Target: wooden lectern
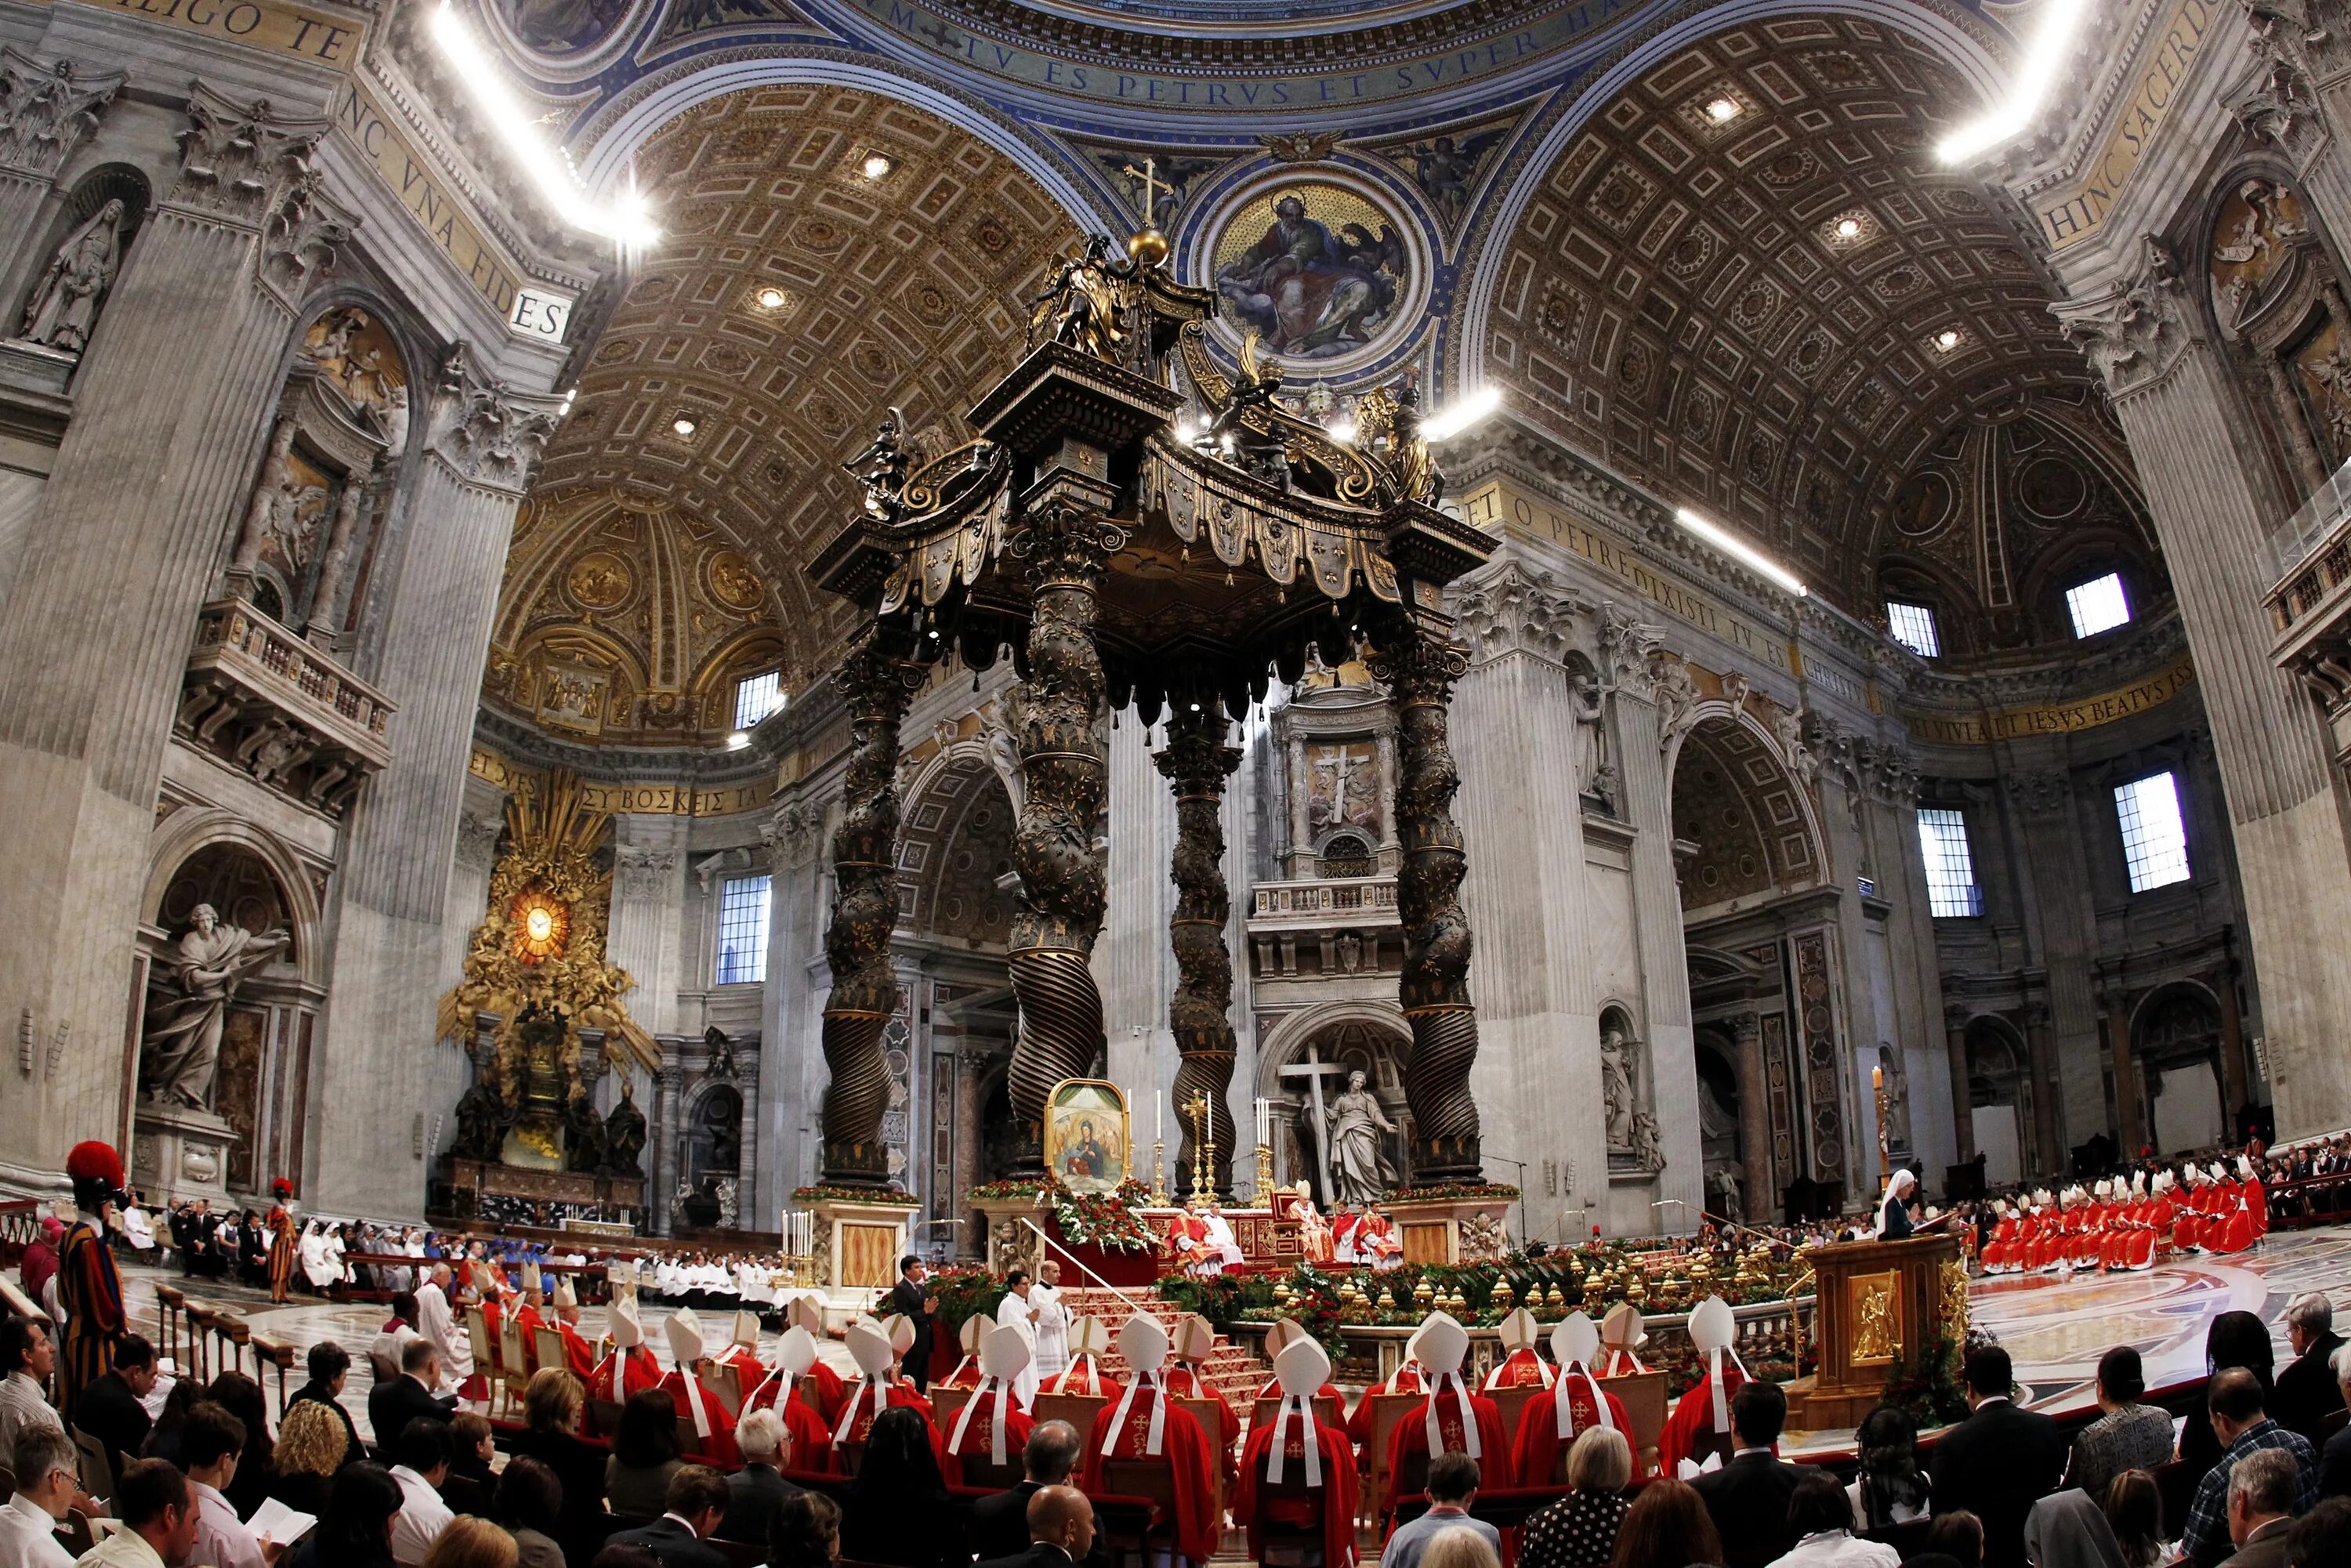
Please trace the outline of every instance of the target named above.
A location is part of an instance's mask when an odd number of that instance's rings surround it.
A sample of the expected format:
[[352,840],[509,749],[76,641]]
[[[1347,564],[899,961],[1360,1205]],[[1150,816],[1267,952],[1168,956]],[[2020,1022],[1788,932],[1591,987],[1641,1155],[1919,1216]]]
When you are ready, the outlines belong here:
[[1791,1386],[1791,1422],[1808,1431],[1853,1427],[1880,1402],[1887,1384],[1939,1336],[1963,1343],[1968,1325],[1967,1279],[1958,1236],[1928,1233],[1899,1240],[1878,1239],[1813,1246],[1802,1254],[1814,1273],[1819,1356],[1815,1376]]

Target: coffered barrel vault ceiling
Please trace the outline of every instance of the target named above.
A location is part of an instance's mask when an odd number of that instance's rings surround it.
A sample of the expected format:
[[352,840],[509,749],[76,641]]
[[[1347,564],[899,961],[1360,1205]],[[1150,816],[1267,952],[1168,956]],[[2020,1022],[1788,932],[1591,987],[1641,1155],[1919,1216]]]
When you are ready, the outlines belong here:
[[[661,194],[664,238],[644,261],[589,358],[573,411],[549,448],[538,488],[566,513],[601,508],[669,519],[660,527],[724,535],[762,587],[790,687],[805,681],[847,628],[846,609],[810,585],[802,566],[860,505],[856,483],[840,466],[867,442],[887,408],[897,405],[928,443],[961,442],[963,411],[1019,355],[1023,295],[1035,289],[1044,259],[1078,230],[1025,174],[976,137],[878,94],[815,86],[748,89],[704,103],[664,128],[637,155],[638,178]],[[499,624],[502,646],[524,636],[553,578],[510,563]],[[738,616],[715,599],[709,572],[679,576],[680,615],[721,623]],[[664,574],[612,540],[598,547],[649,581]],[[889,172],[869,179],[864,163],[878,152]]]
[[1872,21],[1797,16],[1728,29],[1660,64],[1591,115],[1545,174],[1515,226],[1480,263],[1497,274],[1484,342],[1469,347],[1528,415],[1674,500],[1710,510],[1763,539],[1820,589],[1867,613],[1878,519],[1905,450],[1964,410],[2001,405],[2030,389],[2086,386],[2088,368],[2059,335],[2036,269],[1973,180],[1938,165],[1930,150],[1940,132],[1980,106],[1945,64],[1913,39]]
[[[1446,185],[1430,130],[1332,111],[1315,137],[1252,137],[1212,149],[1222,183],[1337,178],[1393,162],[1427,200],[1408,216],[1443,275],[1427,308],[1446,328],[1410,350],[1442,387],[1496,382],[1519,413],[1652,490],[1748,531],[1844,609],[1876,620],[1887,592],[1928,599],[1955,624],[1954,654],[2045,647],[2064,634],[2047,599],[2056,577],[2099,561],[2130,570],[2139,598],[2162,586],[2127,456],[2084,361],[2058,334],[2040,272],[1975,181],[1932,160],[1938,135],[1983,108],[1979,75],[1951,62],[1995,36],[1969,12],[1921,0],[1917,36],[1861,16],[1757,17],[1652,54],[1596,100],[1574,79],[1469,125],[1475,174]],[[934,450],[965,438],[961,413],[1019,354],[1024,306],[1050,254],[1100,220],[1072,217],[1069,192],[1095,189],[1115,205],[1118,169],[1158,147],[1148,134],[1115,135],[1116,110],[1073,106],[1067,124],[909,84],[903,94],[863,66],[856,82],[747,85],[676,113],[628,155],[665,227],[587,356],[576,410],[549,450],[539,489],[549,516],[580,521],[580,541],[644,581],[674,580],[678,612],[652,638],[741,622],[740,611],[710,598],[710,575],[626,553],[674,532],[679,561],[724,541],[769,607],[766,649],[795,688],[830,664],[849,617],[807,581],[804,564],[860,499],[841,467],[893,405]],[[547,675],[548,632],[571,601],[553,557],[509,572],[492,698],[529,714]],[[697,645],[667,674],[649,643],[632,713],[607,699],[606,716],[632,739],[712,734],[716,708],[676,708],[751,643]],[[1217,9],[1216,50],[1255,37],[1249,5]],[[1169,199],[1178,256],[1212,204]],[[1405,3],[1395,15],[1425,28],[1469,13]],[[1044,22],[1084,27],[1117,17],[1075,3]],[[1483,25],[1511,12],[1470,6]],[[625,637],[608,612],[598,634]]]

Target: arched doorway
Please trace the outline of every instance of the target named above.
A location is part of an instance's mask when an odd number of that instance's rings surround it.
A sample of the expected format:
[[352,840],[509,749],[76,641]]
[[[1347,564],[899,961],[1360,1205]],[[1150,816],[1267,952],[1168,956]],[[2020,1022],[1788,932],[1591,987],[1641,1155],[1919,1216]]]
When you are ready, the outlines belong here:
[[684,1220],[698,1228],[725,1224],[728,1217],[723,1214],[719,1193],[735,1190],[741,1173],[742,1094],[735,1085],[722,1082],[709,1087],[696,1100],[682,1134],[676,1169],[689,1195],[679,1200]]
[[2135,1085],[2117,1085],[2116,1093],[2135,1092],[2140,1096],[2140,1122],[2159,1154],[2210,1148],[2225,1142],[2229,1120],[2221,1069],[2223,1029],[2220,1009],[2210,992],[2199,985],[2181,983],[2157,991],[2140,1005],[2132,1021],[2132,1054],[2140,1082]]
[[2005,1023],[1991,1017],[1980,1016],[1969,1021],[1963,1036],[1967,1064],[1972,1137],[1983,1161],[1987,1188],[2019,1183],[2041,1167],[2042,1156],[2032,1147],[2030,1129],[2034,1126],[2032,1083],[2026,1048]]
[[[1833,910],[1822,899],[1829,873],[1809,794],[1791,770],[1781,744],[1749,709],[1760,700],[1726,685],[1722,697],[1702,701],[1673,758],[1670,801],[1693,1016],[1698,1028],[1696,1061],[1708,1198],[1719,1199],[1721,1174],[1736,1166],[1748,1217],[1836,1207],[1848,1186],[1848,1152],[1865,1135],[1847,1126],[1848,1073]],[[1635,1151],[1611,1147],[1612,1164]]]

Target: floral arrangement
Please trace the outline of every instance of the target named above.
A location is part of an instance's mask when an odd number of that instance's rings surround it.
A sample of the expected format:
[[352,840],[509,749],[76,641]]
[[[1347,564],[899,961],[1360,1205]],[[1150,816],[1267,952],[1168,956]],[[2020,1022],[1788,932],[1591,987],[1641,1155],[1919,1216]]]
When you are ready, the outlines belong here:
[[837,1201],[920,1207],[922,1200],[917,1197],[894,1188],[863,1188],[819,1184],[795,1188],[792,1194],[794,1203],[803,1205],[818,1201]]
[[1496,1183],[1449,1183],[1424,1186],[1397,1188],[1384,1200],[1390,1203],[1447,1200],[1488,1199],[1512,1203],[1521,1197],[1520,1188],[1514,1185]]
[[1008,1292],[1003,1283],[986,1270],[976,1266],[957,1266],[932,1271],[925,1281],[925,1289],[937,1299],[940,1327],[950,1335],[958,1335],[963,1324],[974,1316],[992,1316]]
[[1905,1409],[1923,1430],[1965,1419],[1970,1412],[1964,1386],[1963,1372],[1965,1354],[1997,1342],[1988,1333],[1970,1330],[1963,1346],[1946,1333],[1922,1346],[1915,1356],[1904,1355],[1896,1364],[1883,1394],[1883,1402]]
[[1156,1249],[1160,1239],[1137,1211],[1149,1201],[1149,1189],[1140,1182],[1129,1178],[1109,1194],[1078,1194],[1051,1175],[1007,1178],[967,1189],[966,1201],[1029,1197],[1051,1209],[1062,1241],[1071,1245],[1092,1245],[1106,1251],[1129,1252]]
[[1092,1245],[1107,1251],[1128,1252],[1156,1249],[1158,1239],[1138,1212],[1148,1198],[1148,1189],[1141,1183],[1129,1178],[1110,1194],[1078,1194],[1055,1180],[1047,1191],[1062,1240],[1073,1245]]

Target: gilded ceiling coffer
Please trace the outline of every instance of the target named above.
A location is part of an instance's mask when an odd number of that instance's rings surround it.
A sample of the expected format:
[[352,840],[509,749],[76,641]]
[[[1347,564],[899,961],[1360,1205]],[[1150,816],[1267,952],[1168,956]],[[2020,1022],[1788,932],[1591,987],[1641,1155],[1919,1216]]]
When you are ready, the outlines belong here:
[[[1468,1077],[1477,1043],[1466,978],[1470,939],[1457,897],[1462,865],[1443,709],[1458,673],[1442,588],[1491,555],[1493,538],[1434,507],[1443,484],[1418,434],[1416,388],[1367,401],[1375,416],[1347,444],[1271,400],[1282,370],[1250,346],[1238,381],[1214,359],[1204,333],[1216,297],[1167,276],[1164,239],[1146,228],[1119,258],[1102,235],[1053,262],[1053,287],[1033,305],[1029,352],[969,414],[977,438],[943,455],[911,450],[895,414],[854,465],[866,504],[811,565],[814,581],[861,607],[872,646],[919,666],[953,657],[981,670],[1009,648],[1019,679],[1009,706],[1026,788],[1012,856],[1022,884],[1009,956],[1021,1018],[1008,1082],[1024,1169],[1039,1169],[1044,1099],[1059,1079],[1094,1073],[1105,1048],[1101,1002],[1087,963],[1103,916],[1107,714],[1132,704],[1145,726],[1174,715],[1161,766],[1178,793],[1176,940],[1180,977],[1170,1019],[1183,1054],[1176,1097],[1205,1092],[1219,1152],[1234,1142],[1227,1099],[1234,1052],[1218,805],[1237,754],[1225,745],[1228,719],[1310,666],[1382,654],[1408,706],[1405,765],[1418,782],[1406,844],[1420,924],[1404,995],[1416,1030],[1419,1179],[1481,1176]],[[862,1095],[827,1109],[827,1149],[876,1136],[883,1107]],[[827,1053],[837,1077],[879,1072],[880,1034],[836,1037],[828,1013]],[[890,790],[889,770],[874,766],[852,777],[851,809]],[[847,970],[834,949],[836,998]]]

